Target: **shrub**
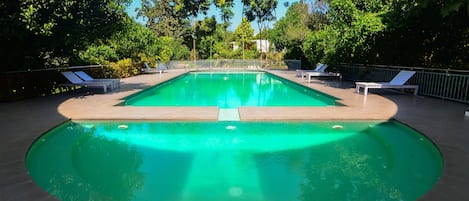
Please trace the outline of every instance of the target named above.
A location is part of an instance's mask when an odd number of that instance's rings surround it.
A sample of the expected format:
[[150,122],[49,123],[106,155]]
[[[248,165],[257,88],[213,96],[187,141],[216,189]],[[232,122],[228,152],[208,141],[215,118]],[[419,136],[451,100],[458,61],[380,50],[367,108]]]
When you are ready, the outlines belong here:
[[120,60],[115,63],[114,62],[110,63],[110,68],[108,69],[110,70],[105,73],[111,77],[115,77],[120,78],[128,77],[139,74],[141,70],[141,65],[135,65],[132,60],[133,59],[127,58]]

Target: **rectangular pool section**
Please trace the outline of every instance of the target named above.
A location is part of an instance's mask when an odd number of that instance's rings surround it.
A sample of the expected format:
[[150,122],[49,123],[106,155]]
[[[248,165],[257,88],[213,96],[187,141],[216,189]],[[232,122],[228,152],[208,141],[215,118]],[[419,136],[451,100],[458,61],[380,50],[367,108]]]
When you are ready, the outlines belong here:
[[160,84],[133,95],[125,98],[125,105],[130,106],[217,106],[221,108],[237,108],[241,106],[312,106],[320,107],[323,106],[335,106],[337,98],[328,95],[311,89],[279,77],[265,72],[191,72],[169,81]]

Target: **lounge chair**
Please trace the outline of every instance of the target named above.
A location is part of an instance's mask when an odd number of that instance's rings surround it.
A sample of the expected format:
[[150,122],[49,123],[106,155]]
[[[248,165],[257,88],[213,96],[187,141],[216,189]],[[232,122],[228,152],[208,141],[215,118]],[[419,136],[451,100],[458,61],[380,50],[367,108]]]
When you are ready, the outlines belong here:
[[262,69],[257,65],[248,65],[247,68],[249,70],[257,70]]
[[410,71],[402,70],[389,82],[356,82],[356,92],[359,93],[361,87],[362,88],[364,89],[364,95],[367,96],[368,90],[368,89],[373,88],[387,88],[402,89],[406,89],[411,88],[409,89],[414,89],[414,95],[417,95],[418,91],[418,86],[416,85],[405,85],[405,83],[417,72],[413,71]]
[[304,76],[307,77],[308,77],[308,82],[311,82],[311,78],[314,77],[339,77],[337,78],[342,79],[342,75],[340,73],[328,72],[306,72]]
[[82,71],[76,71],[75,74],[83,80],[87,82],[110,82],[112,83],[112,87],[113,89],[120,88],[120,80],[118,79],[95,79],[88,75],[86,72]]
[[312,70],[300,70],[302,69],[296,70],[297,74],[297,77],[304,78],[306,75],[306,73],[311,72],[325,72],[325,70],[328,66],[327,64],[323,64],[319,63],[320,64],[317,64],[316,68]]
[[157,68],[152,68],[146,63],[144,63],[143,66],[142,72],[146,74],[159,73],[160,73],[160,76],[167,68],[165,64],[159,64]]
[[64,77],[72,83],[68,83],[60,84],[60,86],[75,86],[92,87],[96,87],[103,88],[105,94],[106,93],[108,89],[112,89],[112,83],[110,82],[92,82],[84,81],[81,79],[74,73],[70,71],[65,71],[67,72],[61,72]]

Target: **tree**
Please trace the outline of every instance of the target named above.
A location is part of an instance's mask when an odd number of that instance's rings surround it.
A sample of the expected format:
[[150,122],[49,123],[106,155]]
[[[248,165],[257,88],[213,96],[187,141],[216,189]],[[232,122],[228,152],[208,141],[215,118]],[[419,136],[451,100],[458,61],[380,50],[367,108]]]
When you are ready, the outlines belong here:
[[302,44],[306,37],[311,31],[315,31],[319,30],[322,26],[326,24],[327,22],[326,14],[322,13],[317,10],[310,12],[308,8],[308,4],[302,3],[293,3],[288,9],[284,17],[279,20],[274,24],[274,28],[269,31],[269,40],[275,44],[275,47],[282,49],[286,51],[285,58],[298,59],[305,60],[304,54],[301,50]]
[[235,33],[236,41],[242,46],[243,60],[245,59],[245,54],[244,52],[246,43],[250,43],[252,39],[254,33],[254,29],[252,29],[250,24],[248,20],[247,19],[243,17],[242,20],[242,21],[238,27],[236,28]]
[[379,54],[375,62],[386,63],[397,65],[424,66],[431,67],[454,68],[464,68],[469,69],[469,35],[469,11],[466,9],[468,5],[467,0],[451,0],[449,1],[423,1],[419,4],[413,4],[409,2],[398,1],[390,4],[389,12],[383,16],[383,20],[387,27],[385,33],[377,39],[376,47],[372,50]]
[[418,1],[386,1],[364,0],[330,0],[328,18],[329,22],[319,30],[309,33],[302,45],[302,50],[311,62],[336,62],[399,65],[450,68],[469,68],[469,33],[469,13],[467,0],[431,1],[426,0]]
[[229,22],[232,18],[234,14],[234,13],[232,9],[234,3],[233,0],[215,0],[215,3],[216,7],[220,8],[221,14],[221,18],[223,22],[224,29],[226,29],[230,26],[230,22]]
[[377,37],[384,32],[386,26],[382,21],[382,17],[387,11],[387,6],[377,1],[369,0],[363,1],[345,0],[341,1],[337,0],[330,0],[328,17],[329,21],[327,25],[320,30],[308,34],[302,46],[302,50],[311,62],[323,62],[327,63],[344,62],[366,62],[365,58],[370,58],[371,49],[373,49]]
[[216,32],[217,26],[217,22],[215,16],[211,16],[213,17],[206,17],[204,20],[196,22],[196,30],[195,34],[196,42],[199,48],[199,53],[201,58],[206,58],[210,57],[211,50],[216,38],[214,35]]
[[51,66],[57,66],[66,65],[74,62],[78,62],[78,57],[77,52],[85,47],[89,44],[101,39],[111,36],[115,31],[120,29],[122,22],[126,15],[124,8],[130,2],[127,0],[92,0],[88,1],[66,0],[43,0],[39,1],[33,0],[15,1],[9,0],[4,2],[0,3],[0,25],[2,28],[0,32],[0,42],[2,45],[0,52],[0,58],[2,61],[2,70],[7,70],[27,68],[41,68]]
[[227,29],[230,25],[231,24],[230,21],[232,18],[234,14],[232,8],[234,4],[233,0],[215,0],[215,5],[220,9],[221,13],[221,18],[223,22],[224,37],[223,38],[225,39],[225,43],[227,43],[226,39]]
[[158,54],[158,46],[159,46],[156,35],[151,30],[136,22],[128,17],[125,21],[126,23],[122,26],[122,30],[113,34],[109,39],[99,41],[91,45],[85,50],[80,52],[80,58],[90,64],[106,64],[126,58],[130,58],[134,61],[139,61],[143,57],[147,58],[155,62],[156,58],[151,58]]
[[181,38],[185,34],[186,28],[189,26],[186,19],[186,14],[184,10],[183,11],[184,6],[183,2],[179,0],[175,1],[171,0],[142,0],[142,5],[140,9],[138,9],[138,16],[142,16],[146,18],[146,26],[153,30],[154,33],[158,36],[167,36],[175,38]]
[[233,50],[230,46],[226,41],[233,41],[235,40],[234,35],[232,32],[226,30],[224,26],[225,25],[222,25],[218,24],[216,28],[215,33],[211,36],[213,36],[213,43],[210,44],[211,53],[211,58],[221,59],[222,58],[235,58],[233,57],[234,53]]
[[197,59],[196,46],[196,23],[195,19],[198,15],[200,13],[206,14],[207,10],[208,10],[210,5],[210,1],[208,0],[183,0],[184,8],[183,8],[187,16],[191,16],[193,24],[193,31],[192,35],[193,47],[193,59],[195,60]]
[[[275,20],[274,10],[276,9],[277,5],[277,0],[242,0],[243,6],[244,4],[245,13],[244,13],[246,17],[249,21],[253,21],[256,20],[261,34],[263,29],[264,30],[265,26],[265,22]],[[260,35],[260,39],[262,40],[262,35]],[[262,45],[261,48],[259,49],[262,49]]]

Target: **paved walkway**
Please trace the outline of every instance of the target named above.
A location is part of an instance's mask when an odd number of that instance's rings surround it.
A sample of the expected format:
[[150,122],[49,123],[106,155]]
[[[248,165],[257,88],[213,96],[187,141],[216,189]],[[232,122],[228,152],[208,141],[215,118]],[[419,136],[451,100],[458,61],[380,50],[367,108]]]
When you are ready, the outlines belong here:
[[[318,80],[308,83],[304,80],[295,77],[296,73],[287,71],[270,71],[275,74],[312,88],[317,89],[341,99],[340,101],[344,106],[321,108],[299,107],[239,107],[241,121],[262,120],[384,120],[394,118],[425,134],[435,142],[443,154],[444,162],[444,173],[433,189],[420,200],[469,200],[469,172],[469,117],[464,117],[464,110],[469,110],[469,105],[425,97],[408,95],[386,90],[372,91],[366,98],[362,95],[354,92],[353,85],[347,82]],[[184,70],[172,70],[167,73],[135,76],[130,78],[122,79],[122,88],[113,92],[105,94],[88,94],[85,89],[75,92],[8,103],[0,103],[0,124],[3,128],[0,134],[0,200],[55,200],[32,181],[25,168],[25,157],[29,147],[37,137],[57,125],[70,119],[134,119],[169,120],[201,120],[216,121],[218,117],[218,107],[127,107],[119,106],[122,98],[145,88],[167,80],[182,74]]]

